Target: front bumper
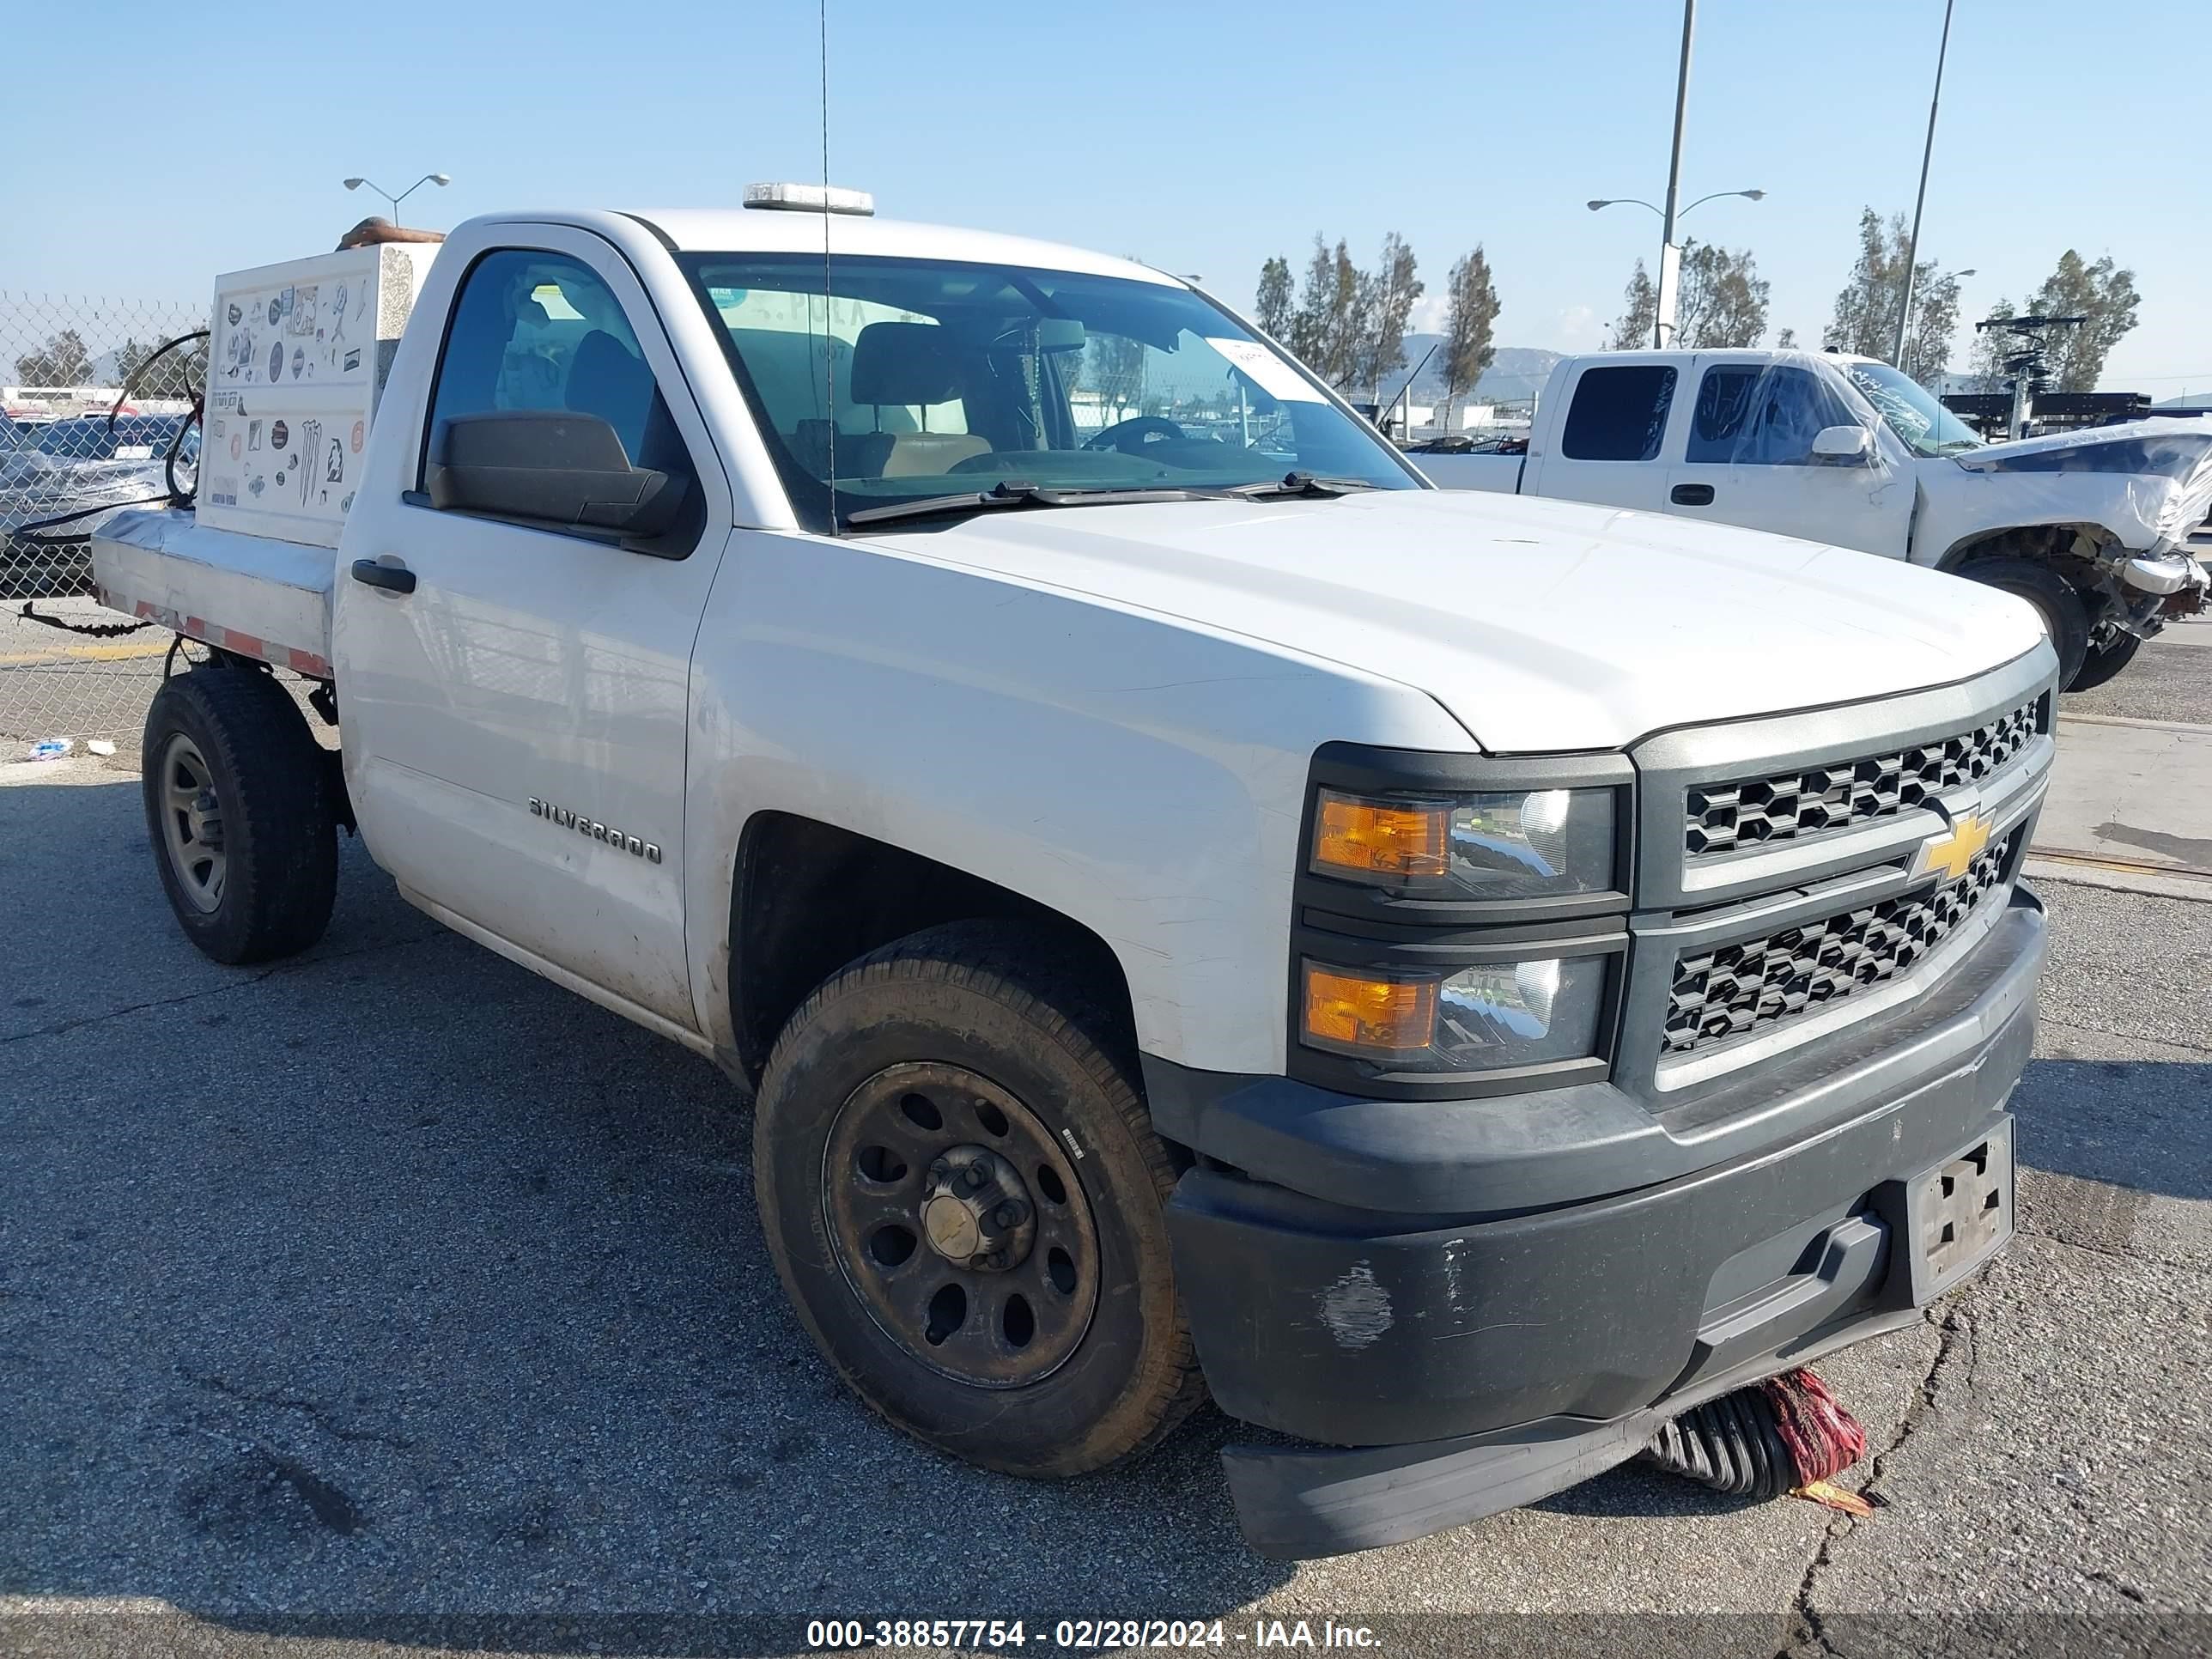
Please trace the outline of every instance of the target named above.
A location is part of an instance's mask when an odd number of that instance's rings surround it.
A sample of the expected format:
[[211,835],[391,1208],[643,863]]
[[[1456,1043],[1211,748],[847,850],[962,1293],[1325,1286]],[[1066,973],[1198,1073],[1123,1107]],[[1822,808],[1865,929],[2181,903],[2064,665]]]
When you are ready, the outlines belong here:
[[[1156,1120],[1210,1157],[1183,1176],[1168,1209],[1179,1283],[1213,1397],[1233,1416],[1322,1446],[1232,1447],[1224,1454],[1242,1522],[1257,1547],[1285,1557],[1330,1554],[1406,1539],[1545,1497],[1635,1454],[1660,1422],[1711,1396],[1898,1324],[2003,1245],[2012,1231],[2010,1120],[2002,1107],[2028,1060],[2045,935],[2041,906],[2020,889],[1973,953],[1923,998],[1768,1069],[1734,1102],[1702,1101],[1695,1125],[1627,1127],[1584,1090],[1465,1103],[1357,1102],[1278,1079],[1211,1088],[1148,1060]],[[1945,1182],[1972,1188],[1973,1214],[1942,1198]],[[1578,1168],[1587,1178],[1574,1198],[1557,1195]]]
[[2121,601],[2127,629],[2148,639],[2166,622],[2201,615],[2207,606],[2208,579],[2204,569],[2182,549],[2168,547],[2153,552],[2124,556],[2118,568]]

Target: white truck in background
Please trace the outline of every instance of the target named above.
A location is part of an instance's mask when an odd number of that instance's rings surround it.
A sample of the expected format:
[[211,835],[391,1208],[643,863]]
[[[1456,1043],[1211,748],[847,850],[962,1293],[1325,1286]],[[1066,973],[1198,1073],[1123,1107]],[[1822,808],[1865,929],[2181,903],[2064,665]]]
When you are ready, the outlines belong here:
[[1523,453],[1418,454],[1414,463],[1439,486],[1570,499],[1754,528],[1947,570],[2015,592],[2037,607],[2060,659],[2063,687],[2081,690],[2108,681],[2167,620],[2203,610],[2207,580],[2185,544],[2212,506],[2212,429],[2197,421],[2156,419],[1989,446],[1914,380],[1878,360],[1828,352],[1720,349],[1618,352],[1568,356],[1553,367]]
[[[1080,1474],[1152,1447],[1204,1396],[1279,1437],[1224,1453],[1242,1522],[1261,1550],[1304,1557],[1395,1541],[1548,1494],[1631,1456],[1692,1408],[1917,1316],[2013,1233],[2010,1091],[2029,1056],[2045,927],[2018,874],[2050,780],[2057,662],[2031,611],[2008,596],[1899,565],[1720,526],[1436,491],[1321,383],[1186,281],[1063,246],[821,211],[538,211],[466,222],[422,269],[337,264],[240,274],[219,302],[200,508],[125,514],[94,538],[102,596],[201,642],[149,712],[143,790],[155,865],[183,931],[219,962],[264,961],[313,945],[329,920],[343,825],[416,905],[474,940],[718,1063],[751,1092],[761,1229],[794,1311],[835,1371],[889,1421],[954,1456],[1030,1477]],[[1102,391],[1132,361],[1140,386],[1202,388],[1241,407],[1233,435],[1197,437]],[[322,744],[272,665],[310,678]]]

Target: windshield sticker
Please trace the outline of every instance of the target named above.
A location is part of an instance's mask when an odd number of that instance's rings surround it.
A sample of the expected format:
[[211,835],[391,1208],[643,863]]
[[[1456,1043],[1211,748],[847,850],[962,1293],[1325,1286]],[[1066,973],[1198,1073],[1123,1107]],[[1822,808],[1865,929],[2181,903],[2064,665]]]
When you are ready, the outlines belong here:
[[1283,360],[1258,342],[1208,337],[1206,342],[1267,394],[1280,401],[1324,402],[1323,395]]

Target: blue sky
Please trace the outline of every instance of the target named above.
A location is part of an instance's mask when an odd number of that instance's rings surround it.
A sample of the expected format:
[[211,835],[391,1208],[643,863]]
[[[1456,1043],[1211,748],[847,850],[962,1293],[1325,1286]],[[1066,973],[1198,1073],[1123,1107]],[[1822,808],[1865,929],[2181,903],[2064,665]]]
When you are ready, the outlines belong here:
[[[881,212],[1063,239],[1195,273],[1242,305],[1267,253],[1300,254],[1316,230],[1348,236],[1364,262],[1390,228],[1408,236],[1433,287],[1467,246],[1486,243],[1501,294],[1500,343],[1571,349],[1597,345],[1635,258],[1653,256],[1659,222],[1633,207],[1588,213],[1589,197],[1662,195],[1680,9],[1671,0],[1400,0],[1395,3],[914,3],[830,0],[832,175],[877,192]],[[381,0],[307,8],[81,0],[19,8],[6,27],[13,135],[0,169],[0,290],[198,298],[218,271],[320,251],[376,204],[338,186],[355,173],[398,189],[431,168],[454,179],[409,200],[408,222],[443,225],[495,208],[733,203],[749,179],[819,177],[818,63],[813,0],[718,4]],[[2095,8],[2052,0],[1959,0],[1923,250],[1952,268],[1969,266],[1965,313],[2032,289],[2068,245],[2136,270],[2143,325],[2113,354],[2106,381],[2166,394],[2212,386],[2212,195],[2203,88],[2212,52],[2212,0],[2136,0]],[[1942,0],[1702,0],[1692,89],[1684,195],[1759,186],[1766,200],[1707,203],[1684,231],[1754,250],[1773,288],[1772,322],[1815,339],[1850,263],[1859,208],[1911,209]]]

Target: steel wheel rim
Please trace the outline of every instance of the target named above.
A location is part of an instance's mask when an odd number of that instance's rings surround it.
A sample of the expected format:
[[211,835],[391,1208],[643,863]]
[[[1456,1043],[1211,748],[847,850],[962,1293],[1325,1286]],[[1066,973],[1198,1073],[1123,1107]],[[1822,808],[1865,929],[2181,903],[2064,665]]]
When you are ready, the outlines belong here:
[[[918,1363],[939,1375],[979,1389],[1028,1387],[1060,1370],[1079,1348],[1096,1309],[1099,1253],[1095,1218],[1072,1161],[1048,1129],[1012,1092],[968,1068],[943,1062],[908,1062],[887,1067],[862,1082],[840,1107],[825,1149],[821,1193],[827,1234],[844,1279],[880,1330]],[[945,1255],[947,1203],[970,1166],[994,1172],[978,1191],[989,1203],[1006,1266],[978,1268]],[[1026,1202],[1030,1213],[1020,1222],[1000,1226],[998,1215]]]
[[211,768],[190,737],[178,732],[164,745],[158,779],[163,847],[172,872],[187,902],[201,914],[211,914],[220,908],[228,878],[220,799],[215,788]]

